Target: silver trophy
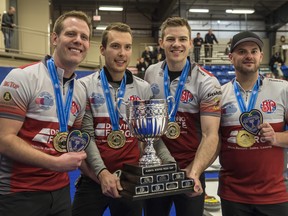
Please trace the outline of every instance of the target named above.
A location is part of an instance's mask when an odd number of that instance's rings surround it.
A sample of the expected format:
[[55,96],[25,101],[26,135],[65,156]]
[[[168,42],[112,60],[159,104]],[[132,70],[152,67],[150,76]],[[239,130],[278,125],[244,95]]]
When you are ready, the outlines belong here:
[[[124,119],[127,123],[132,134],[135,137],[146,144],[144,148],[143,154],[139,161],[139,166],[154,166],[161,165],[161,159],[157,156],[153,145],[154,141],[158,140],[166,131],[169,119],[167,100],[163,99],[152,99],[148,100],[142,100],[132,101],[126,102],[122,101],[126,107],[126,119],[124,116]],[[118,100],[122,100],[120,97]]]
[[[175,107],[175,102],[173,96],[166,99],[156,99],[132,101],[124,102],[122,98],[118,99],[117,104],[125,103],[126,116],[122,116],[120,112],[119,106],[117,106],[120,114],[127,123],[131,132],[138,140],[143,142],[145,145],[142,157],[139,160],[139,164],[123,164],[123,168],[119,173],[121,184],[124,190],[120,192],[122,196],[132,200],[145,199],[176,194],[180,193],[191,192],[194,181],[186,178],[185,172],[178,169],[177,163],[168,163],[162,164],[161,159],[157,156],[153,145],[155,141],[165,134],[167,129],[169,118]],[[168,113],[168,106],[167,101],[171,100],[173,104],[170,115]]]

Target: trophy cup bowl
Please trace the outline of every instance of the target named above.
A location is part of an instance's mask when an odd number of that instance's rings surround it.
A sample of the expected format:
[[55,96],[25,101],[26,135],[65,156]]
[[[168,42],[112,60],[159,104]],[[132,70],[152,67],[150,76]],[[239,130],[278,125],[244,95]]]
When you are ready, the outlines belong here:
[[169,119],[168,114],[168,108],[167,103],[165,99],[151,99],[149,100],[144,100],[130,101],[126,107],[126,116],[128,125],[130,130],[134,137],[141,141],[146,143],[142,156],[139,161],[139,166],[154,166],[161,165],[161,160],[156,154],[155,150],[153,146],[154,141],[159,139],[166,131]]

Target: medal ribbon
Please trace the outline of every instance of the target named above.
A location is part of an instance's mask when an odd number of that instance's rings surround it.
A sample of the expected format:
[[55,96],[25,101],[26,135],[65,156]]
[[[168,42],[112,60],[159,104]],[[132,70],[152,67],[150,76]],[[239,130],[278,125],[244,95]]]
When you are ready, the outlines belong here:
[[[188,73],[190,69],[190,63],[188,59],[187,58],[186,63],[182,71],[178,84],[175,94],[175,107],[173,111],[173,113],[171,113],[172,107],[173,109],[173,102],[170,100],[168,100],[168,112],[172,114],[170,116],[169,121],[171,122],[175,122],[175,119],[176,115],[179,105],[181,94],[182,92],[188,76]],[[165,96],[167,99],[170,95],[171,97],[170,88],[170,79],[168,75],[168,66],[166,63],[164,70],[164,88]]]
[[47,66],[51,79],[53,85],[56,102],[56,106],[57,114],[59,121],[59,132],[68,132],[68,125],[70,112],[72,103],[72,99],[74,88],[74,80],[70,81],[66,97],[65,106],[64,104],[61,90],[60,89],[60,85],[54,61],[51,57],[47,62]]
[[[104,69],[103,68],[100,72],[100,76],[102,84],[103,92],[104,90],[105,99],[107,103],[107,107],[111,122],[113,132],[119,130],[119,114],[117,108],[117,107],[120,108],[121,102],[121,100],[119,100],[118,104],[115,105],[118,106],[114,108],[114,106],[109,88],[108,80],[107,80]],[[124,75],[117,93],[117,98],[121,98],[124,96],[126,88],[126,73],[124,73]]]
[[258,92],[260,84],[260,76],[258,76],[257,82],[254,84],[252,92],[250,99],[248,103],[248,107],[246,109],[246,106],[240,91],[237,83],[235,78],[233,85],[234,85],[234,90],[239,107],[241,111],[241,113],[246,112],[250,112],[255,106],[258,95]]

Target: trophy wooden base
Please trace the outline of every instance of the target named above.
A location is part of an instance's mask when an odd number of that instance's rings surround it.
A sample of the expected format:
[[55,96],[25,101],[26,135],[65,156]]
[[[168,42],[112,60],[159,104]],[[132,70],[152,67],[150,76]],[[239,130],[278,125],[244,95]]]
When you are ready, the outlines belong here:
[[126,198],[132,200],[136,200],[147,199],[178,194],[183,193],[188,193],[193,192],[194,182],[192,179],[187,179],[184,171],[179,170],[176,163],[170,163],[157,166],[150,166],[142,167],[138,165],[128,164],[124,164],[120,177],[121,184],[124,190],[121,191],[121,195]]

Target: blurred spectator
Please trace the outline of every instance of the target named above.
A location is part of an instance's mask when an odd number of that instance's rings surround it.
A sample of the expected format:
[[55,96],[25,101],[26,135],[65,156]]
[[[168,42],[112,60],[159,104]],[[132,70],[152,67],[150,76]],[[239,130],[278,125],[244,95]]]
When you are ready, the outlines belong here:
[[164,60],[165,59],[165,55],[164,50],[160,47],[159,43],[155,49],[154,48],[153,55],[153,63],[156,63]]
[[275,62],[274,67],[275,67],[273,71],[274,72],[272,72],[275,77],[276,78],[280,79],[284,79],[284,75],[282,70],[281,67],[281,63]]
[[284,35],[283,34],[280,38],[281,47],[282,51],[283,59],[284,65],[286,61],[287,46],[286,41],[286,40]]
[[229,55],[230,51],[231,43],[232,39],[231,37],[227,44],[225,50],[225,55]]
[[143,57],[141,57],[138,61],[136,65],[136,67],[138,71],[138,76],[143,79],[144,79],[145,72],[147,68],[147,66],[145,62]]
[[281,70],[281,66],[284,65],[284,62],[281,57],[280,52],[275,52],[273,56],[271,58],[269,64],[271,72],[274,74],[275,78],[281,78],[282,75],[283,77],[283,72]]
[[144,59],[148,66],[152,64],[152,58],[153,54],[150,49],[149,46],[146,46],[144,51],[142,52],[142,56],[140,57],[144,58]]
[[[213,55],[213,48],[214,40],[218,45],[218,41],[215,35],[214,34],[213,32],[212,34],[212,29],[209,29],[208,33],[205,36],[205,58],[209,57],[210,59]],[[210,61],[209,59],[208,61]]]
[[2,31],[4,36],[5,52],[9,52],[9,50],[11,47],[11,39],[13,36],[14,29],[12,28],[16,27],[16,25],[13,18],[14,14],[16,11],[15,7],[11,6],[10,5],[8,12],[3,14],[2,18],[1,31]]
[[201,37],[199,32],[198,31],[196,38],[193,39],[194,51],[194,61],[197,63],[199,63],[200,57],[200,53],[202,45],[204,42],[203,38]]

